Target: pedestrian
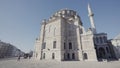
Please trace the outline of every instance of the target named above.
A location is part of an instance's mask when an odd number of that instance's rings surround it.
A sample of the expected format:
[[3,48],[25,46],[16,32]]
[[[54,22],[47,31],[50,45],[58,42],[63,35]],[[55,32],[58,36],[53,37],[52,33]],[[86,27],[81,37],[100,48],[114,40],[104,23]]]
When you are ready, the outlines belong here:
[[29,54],[28,56],[30,60],[31,56],[31,55]]
[[20,61],[20,57],[21,57],[19,54],[17,61]]

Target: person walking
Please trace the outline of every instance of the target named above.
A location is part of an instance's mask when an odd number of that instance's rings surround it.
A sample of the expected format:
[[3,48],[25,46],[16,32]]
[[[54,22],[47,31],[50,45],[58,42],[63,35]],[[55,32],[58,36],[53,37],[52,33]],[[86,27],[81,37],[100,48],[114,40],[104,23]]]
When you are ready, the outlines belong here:
[[17,61],[20,61],[20,57],[21,57],[19,54]]

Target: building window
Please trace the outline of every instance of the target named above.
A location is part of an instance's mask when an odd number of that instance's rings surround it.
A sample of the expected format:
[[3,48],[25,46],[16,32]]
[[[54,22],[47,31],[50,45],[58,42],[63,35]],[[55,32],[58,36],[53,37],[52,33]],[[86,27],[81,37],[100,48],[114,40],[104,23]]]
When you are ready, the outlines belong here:
[[68,52],[67,57],[68,61],[70,58],[70,54]]
[[107,37],[104,36],[103,38],[104,40],[104,44],[107,40]]
[[43,55],[43,59],[45,59],[45,52]]
[[72,43],[70,41],[69,45],[69,49],[72,49]]
[[66,44],[64,42],[64,49],[66,49]]
[[100,43],[103,43],[103,40],[101,36],[100,39]]
[[109,54],[109,50],[107,46],[106,49]]
[[53,44],[53,48],[56,48],[56,41],[54,41]]
[[96,43],[99,43],[99,39],[100,38],[96,37]]
[[56,54],[52,53],[52,59],[55,59],[55,55]]
[[72,53],[72,59],[75,59],[75,55],[76,54]]
[[42,46],[42,49],[45,49],[46,47],[46,42],[44,42]]

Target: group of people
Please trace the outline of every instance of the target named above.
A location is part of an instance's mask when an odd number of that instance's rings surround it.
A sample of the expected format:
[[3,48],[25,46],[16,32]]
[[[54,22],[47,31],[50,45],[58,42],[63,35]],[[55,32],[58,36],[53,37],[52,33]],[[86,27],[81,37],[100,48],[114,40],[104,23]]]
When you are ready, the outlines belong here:
[[23,57],[25,59],[29,58],[29,60],[32,56],[28,54],[24,54],[24,56],[19,55],[17,59],[17,61],[20,61],[21,57]]

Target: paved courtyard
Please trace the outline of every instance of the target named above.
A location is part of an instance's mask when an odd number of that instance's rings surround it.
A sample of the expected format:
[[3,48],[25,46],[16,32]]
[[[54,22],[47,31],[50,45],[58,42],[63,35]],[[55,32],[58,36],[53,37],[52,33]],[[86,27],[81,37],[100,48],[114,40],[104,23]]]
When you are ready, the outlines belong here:
[[32,59],[22,59],[19,61],[18,61],[15,59],[10,59],[8,60],[0,60],[0,68],[120,68],[120,61],[105,62],[101,62],[87,61],[83,62],[77,61],[65,61],[61,62],[55,61],[36,61]]

